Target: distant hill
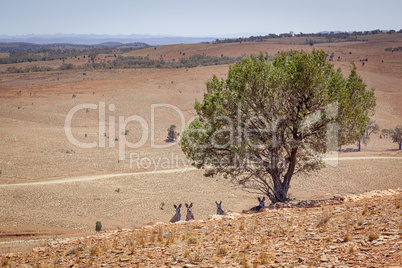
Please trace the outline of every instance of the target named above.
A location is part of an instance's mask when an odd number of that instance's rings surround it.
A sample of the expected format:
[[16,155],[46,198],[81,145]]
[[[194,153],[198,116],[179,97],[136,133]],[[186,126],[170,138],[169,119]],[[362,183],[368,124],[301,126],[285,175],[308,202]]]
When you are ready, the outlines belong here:
[[214,41],[217,37],[187,37],[156,35],[114,35],[72,34],[56,34],[54,35],[24,35],[14,36],[0,35],[0,43],[7,43],[24,42],[36,44],[43,44],[66,43],[80,45],[91,45],[105,43],[145,43],[152,46],[159,45],[177,44],[184,43],[182,44],[194,43],[209,42]]
[[[13,36],[5,35],[0,35],[0,43],[11,43],[22,42],[36,44],[57,44],[92,45],[107,43],[120,43],[124,44],[131,43],[145,43],[152,46],[176,44],[187,44],[208,42],[212,42],[218,39],[222,40],[227,39],[246,39],[250,37],[267,36],[291,36],[294,34],[288,33],[277,34],[267,33],[253,33],[244,33],[228,34],[216,36],[188,37],[164,35],[143,35],[139,34],[123,35],[105,35],[93,34],[41,34],[17,35]],[[338,34],[356,34],[374,34],[382,32],[388,32],[388,30],[378,30],[356,32],[328,31],[324,31],[317,33],[311,33],[307,35]]]
[[148,47],[149,45],[145,43],[135,42],[137,43],[128,43],[124,44],[119,42],[108,42],[97,44],[88,45],[65,43],[59,43],[39,44],[24,42],[0,42],[0,52],[9,52],[10,50],[17,51],[29,50],[52,49],[69,49],[84,50],[88,50],[96,48],[117,48],[115,49],[122,48],[137,48]]

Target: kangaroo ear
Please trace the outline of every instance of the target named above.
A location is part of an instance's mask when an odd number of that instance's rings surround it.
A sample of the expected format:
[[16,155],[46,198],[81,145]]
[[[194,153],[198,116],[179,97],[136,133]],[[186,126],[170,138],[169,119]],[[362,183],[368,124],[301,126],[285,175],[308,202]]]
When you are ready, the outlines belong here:
[[192,208],[193,204],[192,202],[189,207]]
[[181,204],[177,207],[180,208],[182,207],[182,204]]
[[188,204],[186,202],[185,204],[186,208],[188,208]]
[[176,210],[177,206],[174,204],[175,205],[173,205]]
[[222,203],[222,201],[220,201],[219,205],[223,204]]
[[218,205],[218,203],[219,202],[215,201],[216,205]]
[[258,196],[258,201],[261,202],[260,196],[259,198]]
[[265,201],[265,197],[263,197],[262,201]]

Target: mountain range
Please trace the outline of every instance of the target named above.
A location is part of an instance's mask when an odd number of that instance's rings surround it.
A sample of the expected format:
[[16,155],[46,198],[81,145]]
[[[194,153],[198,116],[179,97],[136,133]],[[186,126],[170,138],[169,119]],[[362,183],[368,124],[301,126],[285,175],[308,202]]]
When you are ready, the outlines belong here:
[[[139,42],[148,44],[152,46],[160,45],[179,44],[210,42],[215,40],[218,38],[229,38],[234,36],[238,37],[239,35],[216,36],[198,37],[187,37],[163,35],[140,35],[136,34],[128,35],[107,35],[85,34],[49,34],[43,35],[32,34],[28,35],[15,35],[17,36],[0,35],[0,42],[7,43],[24,42],[36,44],[45,44],[64,43],[84,45],[89,45],[114,42],[123,43],[134,43]],[[248,34],[244,34],[244,36],[251,36]]]

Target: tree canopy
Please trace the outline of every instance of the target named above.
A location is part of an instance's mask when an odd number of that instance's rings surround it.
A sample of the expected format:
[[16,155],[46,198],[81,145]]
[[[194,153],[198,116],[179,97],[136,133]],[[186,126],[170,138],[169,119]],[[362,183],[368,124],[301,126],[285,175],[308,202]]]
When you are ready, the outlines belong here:
[[394,143],[397,143],[399,147],[399,151],[400,150],[402,149],[402,125],[398,125],[393,131],[392,136],[391,136]]
[[375,105],[374,89],[366,90],[366,86],[356,72],[356,67],[352,64],[349,77],[343,78],[340,68],[336,70],[327,60],[327,56],[323,50],[315,50],[310,53],[302,51],[283,52],[270,61],[269,55],[250,56],[231,66],[226,79],[218,79],[215,75],[206,83],[207,91],[202,102],[195,102],[197,118],[191,122],[182,135],[181,146],[186,156],[194,161],[195,167],[206,169],[206,176],[220,174],[253,191],[266,194],[272,202],[282,202],[288,200],[288,191],[292,177],[295,173],[313,171],[323,167],[322,155],[328,151],[335,150],[341,145],[357,141],[365,132],[369,120],[369,116],[373,114]]
[[176,140],[178,135],[177,131],[176,130],[176,125],[172,125],[168,128],[167,132],[168,130],[168,135],[166,141],[168,142],[172,142]]

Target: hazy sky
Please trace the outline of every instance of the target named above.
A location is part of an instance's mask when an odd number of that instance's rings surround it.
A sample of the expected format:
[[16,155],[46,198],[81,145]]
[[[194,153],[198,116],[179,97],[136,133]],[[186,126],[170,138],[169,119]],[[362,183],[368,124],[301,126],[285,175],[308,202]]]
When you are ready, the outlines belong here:
[[307,33],[327,30],[332,31],[343,31],[385,29],[401,30],[402,26],[402,0],[337,0],[333,1],[321,0],[240,0],[150,0],[107,0],[0,0],[0,35],[73,33],[78,34],[139,34],[195,36],[221,35],[239,33],[253,33],[264,34],[271,33],[302,32]]

